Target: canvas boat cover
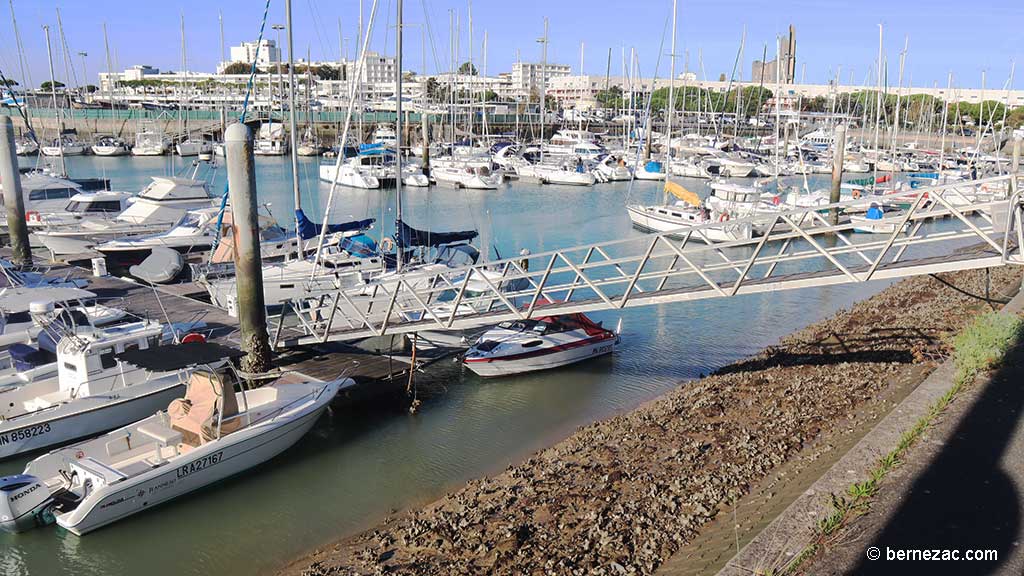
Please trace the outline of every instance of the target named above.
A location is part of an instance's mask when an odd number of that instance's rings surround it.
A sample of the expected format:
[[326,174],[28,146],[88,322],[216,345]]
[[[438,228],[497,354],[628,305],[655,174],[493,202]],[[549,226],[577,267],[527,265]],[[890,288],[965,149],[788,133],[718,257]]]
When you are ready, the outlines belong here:
[[469,241],[477,237],[478,232],[474,230],[468,231],[435,232],[416,229],[399,220],[397,223],[398,231],[396,235],[398,246],[402,247],[421,246],[428,246],[433,247],[465,241]]
[[[323,224],[318,224],[308,219],[301,208],[295,211],[298,232],[301,238],[305,240],[318,236],[323,228]],[[369,229],[375,222],[375,218],[360,220],[337,224],[326,224],[328,233],[346,232],[356,230],[364,230]]]

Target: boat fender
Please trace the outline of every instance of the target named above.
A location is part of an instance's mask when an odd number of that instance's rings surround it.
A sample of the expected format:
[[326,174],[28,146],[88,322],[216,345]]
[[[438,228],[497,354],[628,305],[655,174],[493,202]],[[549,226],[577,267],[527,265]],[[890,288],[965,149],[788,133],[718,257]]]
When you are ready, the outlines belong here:
[[781,200],[780,196],[776,195],[772,197],[772,201],[773,205],[777,206],[781,204]]
[[184,336],[181,341],[183,344],[188,343],[206,343],[206,338],[203,334],[192,332]]
[[384,237],[380,243],[380,249],[384,252],[390,252],[394,249],[395,245],[394,240],[390,237]]

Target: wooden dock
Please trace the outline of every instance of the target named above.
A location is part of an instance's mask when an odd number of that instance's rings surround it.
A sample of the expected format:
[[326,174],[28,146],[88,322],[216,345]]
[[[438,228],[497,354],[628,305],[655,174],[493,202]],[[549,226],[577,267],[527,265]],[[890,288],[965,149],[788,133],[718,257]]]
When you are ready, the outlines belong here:
[[[190,323],[201,322],[205,325],[196,331],[205,334],[211,340],[239,348],[238,321],[225,311],[201,299],[206,292],[194,284],[148,285],[131,279],[112,276],[95,277],[90,270],[69,264],[47,262],[37,259],[37,266],[53,278],[82,279],[88,282],[86,289],[96,294],[100,302],[123,309],[135,317],[170,323]],[[398,384],[405,385],[413,360],[403,337],[395,337],[392,349],[379,352],[343,343],[317,344],[277,352],[274,362],[279,369],[296,371],[310,377],[327,380],[343,375],[353,378],[363,388],[369,387],[390,388]],[[452,348],[416,352],[416,367],[421,368],[458,352]],[[0,258],[10,258],[10,248],[5,247],[0,250]],[[285,334],[292,329],[284,327]]]

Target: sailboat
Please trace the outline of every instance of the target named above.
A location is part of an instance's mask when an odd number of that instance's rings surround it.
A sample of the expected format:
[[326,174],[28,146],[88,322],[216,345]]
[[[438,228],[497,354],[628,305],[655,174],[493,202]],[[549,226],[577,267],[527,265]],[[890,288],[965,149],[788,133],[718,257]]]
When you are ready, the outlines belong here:
[[177,143],[176,150],[179,156],[187,157],[212,154],[212,143],[201,139],[195,140],[189,130],[188,121],[188,112],[185,108],[185,99],[189,97],[189,93],[187,58],[183,13],[180,18],[181,24],[182,68],[186,79],[184,83],[185,94],[180,96],[178,112],[179,116],[179,123],[183,123],[183,132],[185,139]]

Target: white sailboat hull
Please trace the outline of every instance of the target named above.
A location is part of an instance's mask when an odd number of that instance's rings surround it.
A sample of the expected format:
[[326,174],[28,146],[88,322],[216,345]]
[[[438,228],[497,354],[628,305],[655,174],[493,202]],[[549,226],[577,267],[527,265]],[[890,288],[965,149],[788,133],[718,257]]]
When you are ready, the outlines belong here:
[[754,235],[750,223],[734,223],[722,222],[720,225],[694,230],[699,224],[680,218],[674,218],[670,215],[659,214],[655,213],[646,206],[633,206],[627,206],[627,210],[634,226],[646,231],[660,233],[671,233],[675,236],[683,237],[693,229],[693,233],[692,239],[699,241],[701,237],[713,242],[723,242],[750,239]]

